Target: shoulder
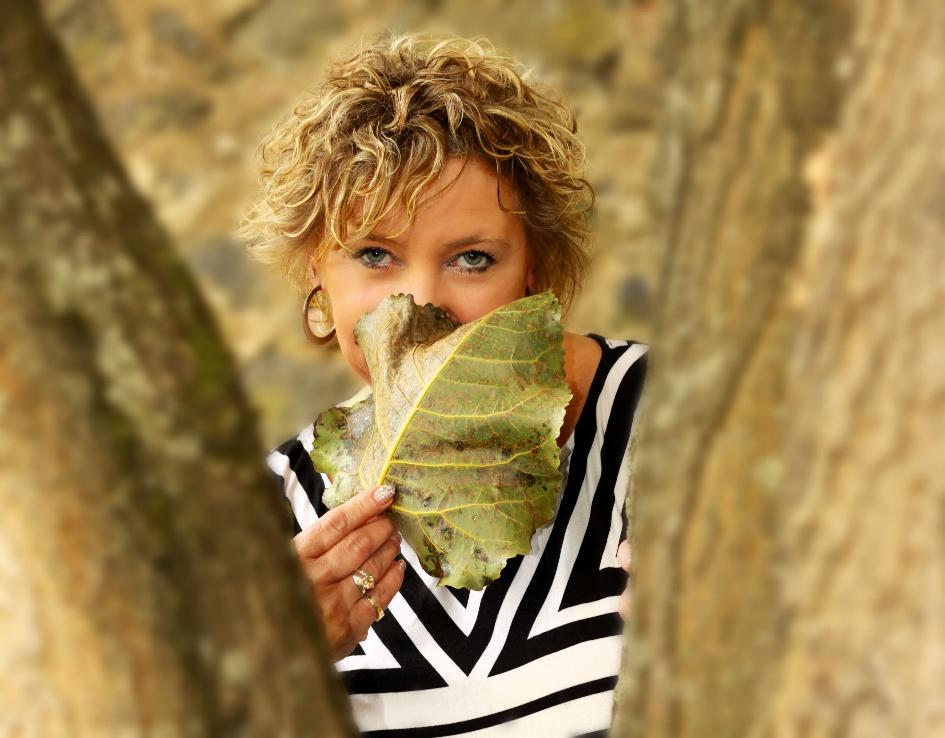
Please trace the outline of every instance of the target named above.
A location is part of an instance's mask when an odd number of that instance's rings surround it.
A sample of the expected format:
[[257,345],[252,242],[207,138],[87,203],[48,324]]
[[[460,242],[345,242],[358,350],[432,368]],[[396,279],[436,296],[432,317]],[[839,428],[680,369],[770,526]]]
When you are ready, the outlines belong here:
[[634,374],[642,381],[646,368],[649,344],[633,339],[617,339],[605,337],[596,333],[582,334],[564,332],[565,370],[570,388],[575,398],[582,398],[586,396],[596,376],[602,373],[609,374],[615,370],[622,373],[634,365]]
[[569,379],[573,378],[585,388],[589,385],[601,358],[603,352],[600,343],[591,336],[576,333],[564,332],[565,369]]
[[565,362],[565,374],[572,397],[567,407],[557,441],[559,447],[563,446],[572,433],[578,420],[582,413],[592,382],[602,358],[603,352],[601,345],[592,337],[565,331],[564,336]]
[[633,338],[611,338],[596,334],[588,334],[602,349],[604,356],[601,360],[601,373],[605,373],[608,384],[618,384],[625,387],[632,387],[637,395],[642,391],[647,374],[650,350],[649,344]]
[[600,376],[594,398],[605,409],[611,425],[616,420],[615,426],[629,432],[633,425],[638,413],[647,380],[650,347],[647,343],[633,339],[608,338],[597,334],[592,334],[600,344],[604,353],[599,371]]
[[582,337],[594,342],[603,354],[602,364],[607,364],[615,360],[620,360],[621,364],[627,366],[637,364],[641,369],[647,364],[650,346],[643,341],[631,338],[618,338],[608,337],[595,333],[590,333]]
[[579,420],[586,404],[603,405],[611,415],[618,407],[620,412],[630,406],[631,418],[640,397],[646,376],[649,345],[638,340],[609,338],[596,333],[581,334],[565,333],[565,367],[573,397],[566,413],[564,425],[559,440],[566,438]]
[[299,450],[303,448],[303,442],[304,430],[301,430],[295,434],[286,438],[273,447],[270,448],[266,457],[266,464],[271,472],[284,478],[293,465],[293,459],[299,455]]
[[313,424],[308,424],[293,435],[269,450],[266,460],[267,469],[275,478],[283,496],[296,533],[312,524],[316,519],[327,511],[322,500],[322,495],[327,484],[327,476],[315,469],[310,455],[313,437]]

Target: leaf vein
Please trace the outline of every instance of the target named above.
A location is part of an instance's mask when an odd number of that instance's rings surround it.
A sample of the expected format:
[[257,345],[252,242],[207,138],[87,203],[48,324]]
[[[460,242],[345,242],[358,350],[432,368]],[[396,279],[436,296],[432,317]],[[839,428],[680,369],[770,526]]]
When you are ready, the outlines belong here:
[[496,359],[479,357],[467,354],[456,354],[455,358],[484,363],[499,364],[510,364],[537,363],[540,358],[554,348],[554,346],[550,346],[532,358],[528,359]]
[[485,468],[497,466],[506,465],[510,463],[519,457],[541,448],[541,445],[539,445],[512,455],[508,458],[497,462],[481,463],[462,463],[458,462],[432,463],[400,459],[396,459],[392,460],[391,465],[401,465],[428,468]]
[[460,418],[471,419],[481,419],[509,414],[513,412],[515,409],[539,396],[548,392],[547,388],[537,392],[507,408],[497,411],[489,413],[483,413],[467,414],[461,413],[453,414],[441,413],[423,408],[418,408],[418,412],[425,414],[447,419],[456,419]]

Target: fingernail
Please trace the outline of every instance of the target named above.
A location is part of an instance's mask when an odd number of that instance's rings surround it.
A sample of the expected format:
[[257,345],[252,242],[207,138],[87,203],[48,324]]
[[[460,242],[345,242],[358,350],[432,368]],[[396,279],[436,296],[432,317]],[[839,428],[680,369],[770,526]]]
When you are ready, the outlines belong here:
[[393,497],[395,493],[393,485],[389,484],[385,484],[375,489],[374,496],[375,500],[379,503],[384,503],[390,501]]
[[405,571],[407,563],[406,563],[405,559],[400,559],[399,558],[398,563],[402,571]]

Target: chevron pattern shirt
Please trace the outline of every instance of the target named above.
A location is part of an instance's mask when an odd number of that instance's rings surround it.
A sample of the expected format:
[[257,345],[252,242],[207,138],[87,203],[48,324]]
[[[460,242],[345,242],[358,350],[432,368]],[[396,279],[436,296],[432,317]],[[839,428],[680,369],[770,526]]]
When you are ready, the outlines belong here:
[[[349,692],[357,726],[367,738],[416,738],[440,736],[575,738],[605,735],[610,722],[614,686],[619,672],[623,626],[617,607],[628,577],[616,560],[617,545],[626,535],[624,504],[628,481],[628,446],[640,406],[649,346],[638,341],[612,339],[588,332],[601,345],[602,355],[576,426],[561,450],[562,481],[553,522],[534,534],[531,553],[510,559],[498,579],[479,591],[436,586],[436,578],[426,574],[406,540],[400,548],[407,564],[403,586],[389,605],[386,616],[372,626],[366,639],[336,665]],[[327,475],[314,469],[310,456],[314,430],[312,423],[268,453],[267,464],[283,494],[293,533],[298,533],[327,512],[321,494],[331,484]],[[353,404],[371,391],[368,386],[344,404]]]

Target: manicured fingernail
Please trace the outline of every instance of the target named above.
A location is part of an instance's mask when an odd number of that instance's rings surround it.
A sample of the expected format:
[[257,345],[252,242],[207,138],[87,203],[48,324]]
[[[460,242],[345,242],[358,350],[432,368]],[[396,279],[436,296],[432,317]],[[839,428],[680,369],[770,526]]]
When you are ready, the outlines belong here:
[[393,485],[389,484],[385,484],[375,489],[374,496],[375,500],[379,503],[384,503],[390,501],[393,497],[395,493]]
[[403,559],[398,559],[398,564],[403,572],[406,568],[407,562]]

